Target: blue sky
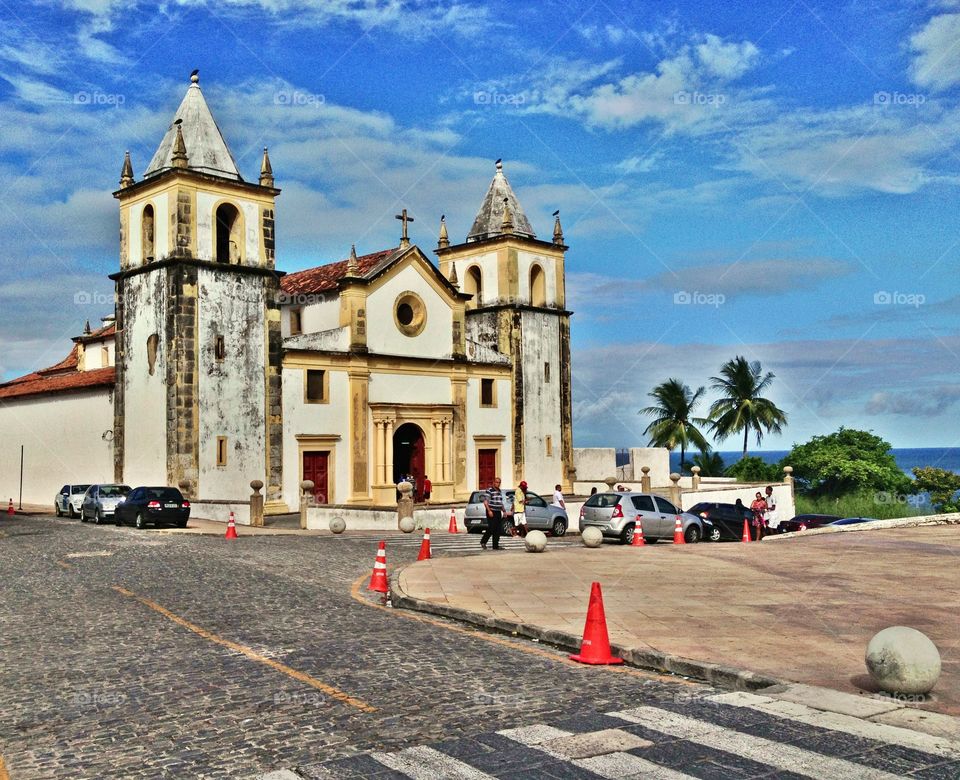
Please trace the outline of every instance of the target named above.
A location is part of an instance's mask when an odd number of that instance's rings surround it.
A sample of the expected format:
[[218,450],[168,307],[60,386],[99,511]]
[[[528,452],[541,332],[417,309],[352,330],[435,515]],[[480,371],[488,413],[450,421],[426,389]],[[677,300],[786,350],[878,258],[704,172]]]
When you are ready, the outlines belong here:
[[[872,429],[899,447],[959,445],[960,272],[960,2],[730,3],[545,2],[536,4],[262,0],[144,4],[123,0],[75,0],[4,7],[0,41],[0,372],[7,378],[58,361],[84,322],[107,313],[118,238],[115,190],[124,150],[130,149],[138,177],[154,152],[186,87],[191,69],[200,68],[202,89],[246,178],[255,179],[261,147],[269,145],[278,185],[278,268],[289,271],[344,257],[355,242],[361,254],[397,243],[396,210],[406,206],[415,217],[411,238],[429,252],[442,212],[456,241],[465,237],[499,158],[539,236],[550,236],[552,210],[560,208],[569,245],[567,286],[572,318],[576,446],[629,446],[643,443],[641,408],[652,385],[674,375],[694,386],[707,384],[725,360],[739,353],[777,373],[771,395],[791,417],[784,436],[764,438],[763,448],[776,450],[844,425]],[[93,303],[75,303],[78,290]]]

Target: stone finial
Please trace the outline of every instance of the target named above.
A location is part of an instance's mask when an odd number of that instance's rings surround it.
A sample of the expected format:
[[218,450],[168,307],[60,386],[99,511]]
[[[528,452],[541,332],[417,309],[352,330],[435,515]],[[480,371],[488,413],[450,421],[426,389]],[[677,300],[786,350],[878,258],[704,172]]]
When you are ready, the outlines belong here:
[[254,493],[255,494],[259,493],[259,491],[263,488],[264,484],[262,480],[255,479],[250,482],[250,486]]
[[498,158],[495,162],[495,167],[498,172],[502,172],[503,168],[502,158]]
[[354,243],[351,246],[351,253],[347,263],[347,276],[354,277],[359,275],[359,270],[358,259]]
[[190,76],[190,80],[192,84],[197,84],[199,81],[199,69],[194,69]]
[[134,184],[135,182],[130,155],[130,152],[126,150],[124,158],[119,185],[121,189],[128,187]]
[[692,478],[692,486],[694,490],[699,489],[700,483],[700,479],[701,468],[698,466],[694,466],[691,468]]
[[559,214],[559,209],[552,214],[555,218],[555,223],[553,233],[553,243],[556,245],[563,245],[564,239]]
[[503,202],[504,204],[504,214],[501,226],[501,233],[508,234],[512,233],[514,228],[514,224],[508,198],[504,198]]
[[438,248],[445,248],[450,245],[447,228],[445,221],[445,215],[441,215],[438,242]]
[[649,466],[642,466],[641,469],[642,474],[641,479],[641,491],[647,493],[651,492],[651,481],[650,472],[651,470]]
[[451,265],[449,279],[451,284],[459,289],[459,282],[456,270],[456,266],[453,262]]
[[271,164],[268,153],[268,148],[264,146],[259,181],[260,186],[270,187],[274,187],[274,178]]
[[86,335],[90,335],[92,331],[91,330],[91,326],[89,320],[87,320],[84,327],[83,334]]
[[172,161],[173,167],[180,168],[188,168],[188,157],[183,136],[181,127],[182,123],[181,119],[175,120],[176,132],[172,155]]

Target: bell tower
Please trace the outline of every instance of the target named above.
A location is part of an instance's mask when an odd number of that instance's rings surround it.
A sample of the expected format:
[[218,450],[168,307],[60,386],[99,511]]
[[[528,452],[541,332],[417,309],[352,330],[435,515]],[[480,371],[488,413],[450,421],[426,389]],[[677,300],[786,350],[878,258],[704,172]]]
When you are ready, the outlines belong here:
[[279,502],[281,479],[281,390],[279,310],[279,275],[275,270],[274,208],[277,195],[269,153],[264,149],[258,183],[245,182],[206,102],[195,70],[183,100],[141,179],[137,182],[129,153],[125,154],[117,197],[120,214],[120,271],[111,276],[116,285],[117,341],[115,408],[115,478],[130,484],[167,484],[181,487],[190,498],[205,500],[239,499],[249,496],[251,479],[265,482],[267,502]]
[[568,492],[573,482],[570,346],[570,313],[565,307],[565,244],[557,211],[551,242],[539,240],[503,171],[502,160],[496,160],[494,177],[464,243],[451,246],[445,218],[441,222],[437,253],[442,274],[459,282],[463,291],[474,296],[467,304],[467,338],[511,357],[513,365],[512,388],[513,441],[512,446],[514,474],[544,492],[560,482]]

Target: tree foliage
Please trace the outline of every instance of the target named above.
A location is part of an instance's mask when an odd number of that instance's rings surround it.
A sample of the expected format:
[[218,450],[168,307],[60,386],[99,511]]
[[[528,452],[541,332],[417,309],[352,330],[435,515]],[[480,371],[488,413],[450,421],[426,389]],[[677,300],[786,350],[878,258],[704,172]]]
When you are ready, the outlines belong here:
[[769,387],[776,376],[771,372],[763,373],[759,361],[748,362],[746,358],[739,355],[721,366],[720,376],[712,377],[712,389],[717,391],[720,396],[710,407],[711,432],[718,441],[739,433],[743,433],[743,456],[747,455],[749,434],[755,432],[757,445],[761,445],[763,433],[781,433],[788,416],[763,394]]
[[724,475],[734,477],[741,482],[750,482],[757,483],[782,481],[782,473],[778,464],[770,464],[766,462],[759,456],[748,456],[741,459],[727,469]]
[[901,471],[890,451],[890,443],[868,432],[841,427],[837,432],[824,436],[816,436],[806,443],[795,445],[781,463],[792,466],[800,487],[815,496],[838,496],[859,491],[882,491],[895,494],[912,492],[913,484],[909,477]]
[[683,464],[687,447],[691,443],[702,450],[709,449],[709,444],[697,426],[707,424],[708,420],[694,416],[695,407],[706,390],[702,386],[695,391],[679,380],[672,377],[656,387],[648,395],[657,403],[640,410],[640,414],[654,418],[643,432],[650,437],[650,446],[667,448],[671,450],[679,446],[681,450],[681,464]]
[[944,469],[932,467],[914,467],[912,471],[915,477],[913,488],[917,492],[927,492],[930,496],[930,501],[936,511],[941,512],[960,512],[960,500],[957,495],[960,490],[960,474]]

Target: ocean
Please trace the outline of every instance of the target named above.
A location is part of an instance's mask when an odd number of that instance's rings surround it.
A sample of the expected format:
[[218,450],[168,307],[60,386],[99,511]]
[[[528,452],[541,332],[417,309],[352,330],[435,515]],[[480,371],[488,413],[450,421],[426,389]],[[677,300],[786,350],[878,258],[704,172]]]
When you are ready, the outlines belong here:
[[[912,477],[912,468],[930,466],[957,472],[960,471],[960,448],[902,448],[891,450],[898,466],[908,475]],[[750,451],[749,455],[758,456],[768,463],[776,463],[783,459],[790,451]],[[726,467],[733,465],[741,459],[741,451],[725,452],[720,453]],[[671,453],[670,464],[671,471],[679,472],[680,454],[678,450]],[[687,454],[688,460],[696,450]]]

